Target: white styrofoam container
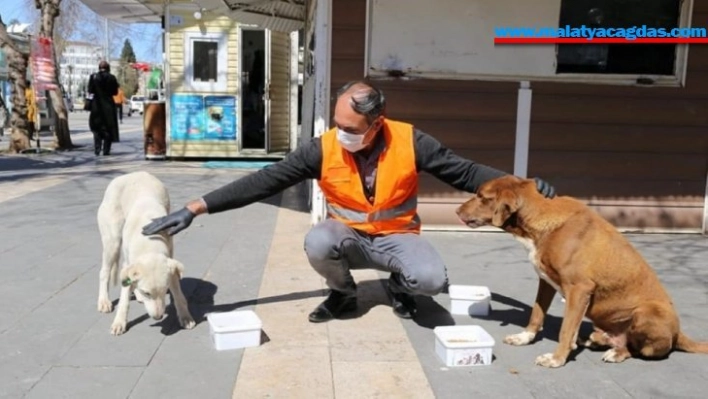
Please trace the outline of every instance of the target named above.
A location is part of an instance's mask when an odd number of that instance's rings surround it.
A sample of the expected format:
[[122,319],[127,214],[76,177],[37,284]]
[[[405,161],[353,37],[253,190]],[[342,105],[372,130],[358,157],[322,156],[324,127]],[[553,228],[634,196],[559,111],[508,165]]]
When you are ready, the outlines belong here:
[[451,308],[450,313],[457,315],[484,316],[488,315],[490,307],[491,293],[488,287],[483,286],[449,285],[449,294],[451,302]]
[[492,361],[493,346],[496,345],[493,337],[480,326],[476,325],[462,325],[460,326],[439,326],[434,328],[434,332],[436,340],[435,345],[435,349],[438,356],[445,365],[451,367],[491,365]]
[[220,313],[211,313],[206,316],[210,327],[210,334],[217,350],[226,350],[250,347],[259,346],[261,342],[261,336],[262,322],[255,312],[249,310],[245,311],[236,311]]

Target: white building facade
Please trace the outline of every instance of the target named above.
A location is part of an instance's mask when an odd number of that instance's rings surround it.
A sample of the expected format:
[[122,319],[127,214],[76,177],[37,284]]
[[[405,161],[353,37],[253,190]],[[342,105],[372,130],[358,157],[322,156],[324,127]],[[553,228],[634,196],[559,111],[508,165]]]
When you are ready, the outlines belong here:
[[60,83],[65,89],[67,94],[72,98],[83,98],[88,82],[90,74],[97,71],[98,64],[103,57],[103,47],[98,45],[84,42],[69,42],[60,58]]

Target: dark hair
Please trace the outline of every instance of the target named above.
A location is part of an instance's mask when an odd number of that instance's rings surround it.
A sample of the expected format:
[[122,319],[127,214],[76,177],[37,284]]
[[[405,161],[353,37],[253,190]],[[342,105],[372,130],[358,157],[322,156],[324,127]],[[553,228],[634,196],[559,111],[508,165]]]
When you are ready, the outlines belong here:
[[365,81],[359,80],[355,80],[347,83],[337,91],[337,99],[343,94],[349,91],[353,86],[363,86],[351,93],[350,105],[355,112],[366,116],[368,123],[372,123],[374,119],[384,114],[385,110],[385,98],[383,92]]
[[110,72],[110,65],[107,61],[103,60],[99,62],[99,70],[104,70]]

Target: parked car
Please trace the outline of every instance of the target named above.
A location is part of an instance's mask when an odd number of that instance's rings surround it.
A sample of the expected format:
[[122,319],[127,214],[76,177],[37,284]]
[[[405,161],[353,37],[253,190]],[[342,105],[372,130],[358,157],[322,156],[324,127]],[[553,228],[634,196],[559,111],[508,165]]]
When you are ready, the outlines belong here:
[[130,102],[128,112],[128,116],[131,116],[133,112],[134,113],[138,113],[141,115],[143,114],[145,97],[137,95],[133,95],[130,100]]

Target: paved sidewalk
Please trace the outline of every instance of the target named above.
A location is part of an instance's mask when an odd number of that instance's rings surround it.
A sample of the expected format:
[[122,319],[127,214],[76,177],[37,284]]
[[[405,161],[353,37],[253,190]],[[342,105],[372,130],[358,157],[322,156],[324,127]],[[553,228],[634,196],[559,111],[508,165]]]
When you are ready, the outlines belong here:
[[[147,317],[141,304],[131,302],[129,332],[116,338],[108,332],[114,314],[100,314],[95,310],[101,245],[94,216],[106,185],[115,175],[134,170],[149,170],[167,184],[175,207],[250,171],[201,168],[199,163],[143,161],[139,133],[126,132],[114,147],[114,157],[96,160],[88,149],[65,154],[0,158],[0,305],[0,398],[433,398],[489,397],[494,398],[703,398],[708,387],[708,355],[674,353],[666,360],[653,362],[631,359],[621,364],[603,364],[601,352],[581,351],[563,368],[549,370],[533,365],[535,357],[554,349],[564,305],[559,299],[553,302],[542,339],[527,347],[511,347],[500,342],[505,334],[518,332],[526,322],[538,281],[521,244],[502,233],[425,233],[446,260],[452,284],[486,285],[493,291],[492,312],[484,319],[449,315],[449,297],[419,298],[420,317],[414,321],[396,319],[388,305],[382,283],[387,276],[373,271],[356,271],[361,309],[349,318],[321,324],[308,323],[307,314],[325,295],[323,282],[308,266],[301,243],[310,225],[302,186],[239,210],[198,218],[191,227],[175,237],[176,257],[186,265],[183,287],[198,325],[193,331],[180,330],[170,306],[167,319],[157,322]],[[630,235],[631,239],[656,269],[675,301],[686,334],[708,342],[708,241],[705,237],[684,235]],[[453,324],[480,324],[496,339],[492,366],[447,369],[435,355],[433,327]],[[264,342],[260,347],[220,352],[214,350],[204,316],[207,312],[254,309],[263,321]],[[111,289],[112,299],[117,299],[118,288]]]

